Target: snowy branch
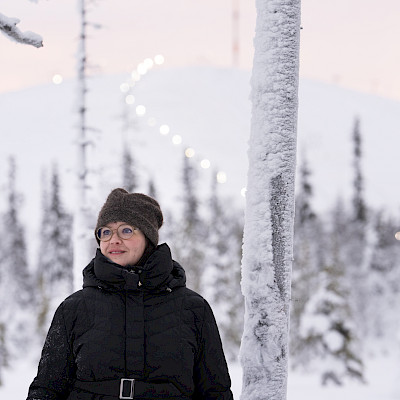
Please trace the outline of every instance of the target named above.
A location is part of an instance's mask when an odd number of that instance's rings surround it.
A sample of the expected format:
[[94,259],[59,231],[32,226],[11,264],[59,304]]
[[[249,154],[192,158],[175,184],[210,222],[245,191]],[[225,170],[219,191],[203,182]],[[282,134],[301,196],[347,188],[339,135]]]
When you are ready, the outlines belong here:
[[19,43],[31,45],[35,47],[39,48],[43,46],[43,40],[41,36],[35,33],[28,31],[22,32],[18,29],[16,25],[21,21],[16,18],[10,18],[0,13],[0,29],[6,36]]

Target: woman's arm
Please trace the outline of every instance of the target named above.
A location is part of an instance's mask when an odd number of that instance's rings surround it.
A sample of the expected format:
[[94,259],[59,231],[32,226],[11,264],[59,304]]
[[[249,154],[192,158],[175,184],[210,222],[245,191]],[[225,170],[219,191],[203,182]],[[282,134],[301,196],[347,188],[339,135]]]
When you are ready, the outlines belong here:
[[68,397],[75,374],[75,369],[74,360],[64,318],[64,303],[62,303],[56,311],[50,328],[45,341],[38,369],[37,375],[30,386],[28,394],[27,400],[64,400]]
[[217,325],[212,311],[208,303],[205,301],[204,316],[204,320],[201,332],[200,348],[197,354],[195,368],[194,367],[195,394],[193,398],[197,400],[203,399],[212,400],[233,400],[233,396],[230,388],[231,382],[225,357],[223,352],[222,345]]

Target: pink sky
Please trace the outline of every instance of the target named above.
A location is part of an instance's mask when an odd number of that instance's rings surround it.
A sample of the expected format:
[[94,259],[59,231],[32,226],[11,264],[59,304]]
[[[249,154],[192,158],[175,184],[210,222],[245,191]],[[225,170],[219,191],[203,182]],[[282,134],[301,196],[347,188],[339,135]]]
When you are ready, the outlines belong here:
[[[231,42],[232,36],[231,16],[233,0],[97,0],[90,5],[89,19],[104,26],[101,30],[90,29],[88,45],[89,60],[92,65],[91,73],[117,73],[130,71],[145,58],[163,53],[166,67],[193,65],[211,65],[229,68],[232,64]],[[358,90],[393,98],[400,99],[400,47],[397,42],[400,37],[400,0],[307,0],[302,0],[302,18],[300,76],[333,83]],[[37,32],[44,38],[44,48],[38,49],[10,42],[4,35],[0,35],[0,92],[18,90],[30,86],[51,82],[53,74],[61,74],[65,79],[76,75],[75,58],[79,28],[78,0],[39,0],[37,4],[24,0],[1,0],[0,11],[4,15],[21,19],[19,29]],[[252,65],[254,32],[256,15],[254,0],[237,0],[240,7],[240,54],[239,67],[250,70]]]

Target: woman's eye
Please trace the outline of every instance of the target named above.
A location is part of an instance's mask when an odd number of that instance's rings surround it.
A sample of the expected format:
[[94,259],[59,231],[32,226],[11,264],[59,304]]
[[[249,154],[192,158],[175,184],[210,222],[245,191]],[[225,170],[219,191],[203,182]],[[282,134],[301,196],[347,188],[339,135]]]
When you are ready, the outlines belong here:
[[133,233],[133,229],[129,227],[125,227],[122,229],[122,233],[125,234],[131,234]]
[[101,236],[104,237],[110,236],[111,234],[111,230],[107,229],[103,229],[101,232]]

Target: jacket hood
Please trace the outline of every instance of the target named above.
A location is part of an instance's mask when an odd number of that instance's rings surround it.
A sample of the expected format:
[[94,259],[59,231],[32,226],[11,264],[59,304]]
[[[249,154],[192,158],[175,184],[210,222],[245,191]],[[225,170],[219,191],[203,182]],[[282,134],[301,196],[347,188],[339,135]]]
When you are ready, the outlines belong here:
[[149,257],[143,266],[128,266],[124,267],[112,261],[103,255],[98,248],[94,258],[83,271],[83,287],[99,287],[110,290],[121,290],[125,289],[134,290],[157,291],[171,290],[175,288],[185,286],[186,278],[185,271],[176,261],[172,260],[170,249],[168,245],[164,243],[158,246]]

